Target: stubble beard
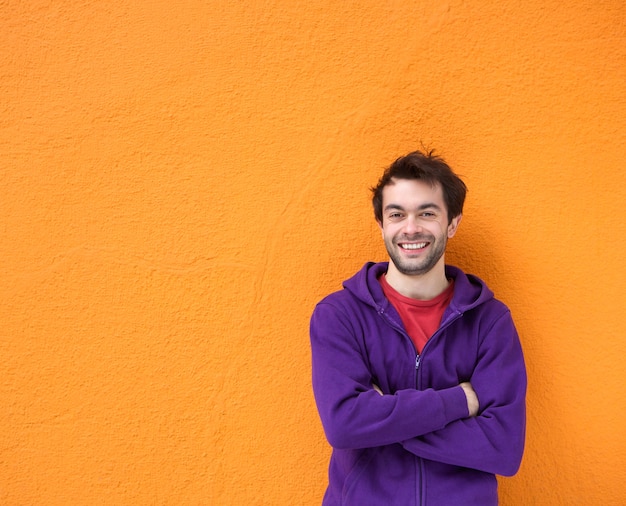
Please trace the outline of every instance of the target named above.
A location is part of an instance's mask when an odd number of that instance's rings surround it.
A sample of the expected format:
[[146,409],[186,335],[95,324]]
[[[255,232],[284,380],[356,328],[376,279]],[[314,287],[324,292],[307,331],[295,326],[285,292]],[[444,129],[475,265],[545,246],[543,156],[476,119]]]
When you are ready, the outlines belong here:
[[[445,252],[447,241],[445,237],[438,239],[432,236],[428,237],[419,236],[421,237],[407,238],[406,236],[396,240],[392,239],[389,241],[385,240],[385,245],[390,258],[395,267],[401,274],[409,276],[417,276],[426,274],[432,270],[442,257]],[[425,241],[430,243],[430,250],[427,256],[421,259],[403,259],[399,250],[401,249],[397,242],[408,241]]]

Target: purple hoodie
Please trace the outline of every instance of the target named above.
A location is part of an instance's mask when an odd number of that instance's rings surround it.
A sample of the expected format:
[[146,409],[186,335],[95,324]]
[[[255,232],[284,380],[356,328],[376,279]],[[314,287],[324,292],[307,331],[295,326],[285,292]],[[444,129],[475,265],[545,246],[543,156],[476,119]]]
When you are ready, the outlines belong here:
[[[498,504],[496,474],[511,476],[518,471],[524,449],[526,375],[521,346],[509,310],[493,294],[481,280],[454,267],[446,266],[446,276],[455,280],[454,296],[442,319],[441,326],[418,355],[395,309],[384,295],[378,279],[387,269],[387,263],[368,263],[354,276],[344,283],[344,289],[328,296],[317,305],[311,319],[312,372],[315,398],[326,436],[333,449],[329,467],[329,484],[322,503],[326,506],[342,505],[365,506],[417,505],[446,506],[469,505],[486,506]],[[480,401],[479,416],[469,417],[465,394],[458,383],[470,381]],[[371,387],[376,383],[385,395],[381,395]]]

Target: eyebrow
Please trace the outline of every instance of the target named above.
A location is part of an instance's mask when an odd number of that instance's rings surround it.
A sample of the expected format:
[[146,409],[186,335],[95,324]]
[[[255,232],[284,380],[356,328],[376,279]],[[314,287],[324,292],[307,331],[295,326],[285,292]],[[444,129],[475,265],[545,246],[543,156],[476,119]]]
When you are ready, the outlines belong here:
[[[427,209],[435,209],[441,211],[443,210],[439,205],[431,202],[422,204],[417,207],[416,211],[421,211]],[[386,205],[384,209],[385,211],[392,210],[400,210],[404,212],[405,208],[398,204],[389,203],[391,204]]]

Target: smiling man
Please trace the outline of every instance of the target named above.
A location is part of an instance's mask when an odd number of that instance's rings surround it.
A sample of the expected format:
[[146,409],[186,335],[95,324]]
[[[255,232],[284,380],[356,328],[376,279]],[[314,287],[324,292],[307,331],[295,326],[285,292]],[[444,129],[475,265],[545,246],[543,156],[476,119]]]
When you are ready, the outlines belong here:
[[343,285],[342,289],[319,302],[310,321],[314,394],[326,436],[333,449],[329,467],[329,482],[323,501],[324,505],[384,506],[397,505],[496,505],[498,501],[496,474],[511,476],[518,471],[524,447],[526,376],[522,348],[509,311],[480,279],[444,263],[446,246],[461,222],[466,186],[441,158],[430,153],[414,152],[395,160],[372,190],[374,213],[390,258],[388,263],[368,263]]

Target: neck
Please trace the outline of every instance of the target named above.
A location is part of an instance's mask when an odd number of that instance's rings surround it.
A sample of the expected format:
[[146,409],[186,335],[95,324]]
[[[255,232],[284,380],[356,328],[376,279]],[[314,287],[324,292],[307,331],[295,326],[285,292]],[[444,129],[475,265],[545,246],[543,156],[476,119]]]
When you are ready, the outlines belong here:
[[440,294],[449,286],[449,282],[445,275],[445,264],[443,258],[431,270],[426,273],[418,275],[406,275],[397,270],[392,261],[390,261],[386,278],[388,284],[398,292],[404,296],[419,300],[429,300],[434,298]]

